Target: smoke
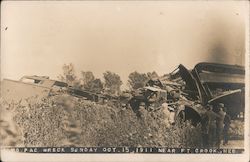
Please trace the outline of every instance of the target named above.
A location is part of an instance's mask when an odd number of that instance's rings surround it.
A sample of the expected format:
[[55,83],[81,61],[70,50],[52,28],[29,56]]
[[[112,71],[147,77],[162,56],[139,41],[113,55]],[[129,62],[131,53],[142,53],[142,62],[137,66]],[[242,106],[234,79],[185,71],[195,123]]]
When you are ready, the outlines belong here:
[[230,62],[230,57],[228,53],[230,53],[227,50],[227,48],[225,44],[222,43],[224,42],[216,42],[213,44],[211,44],[211,46],[208,53],[209,53],[209,58],[207,59],[211,62]]
[[210,30],[206,39],[208,39],[207,60],[209,62],[215,62],[220,63],[231,64],[244,65],[245,59],[245,34],[244,21],[241,21],[241,17],[239,17],[239,13],[235,12],[231,16],[220,14],[215,15],[217,16],[212,16],[210,17],[210,21],[212,21],[211,25]]

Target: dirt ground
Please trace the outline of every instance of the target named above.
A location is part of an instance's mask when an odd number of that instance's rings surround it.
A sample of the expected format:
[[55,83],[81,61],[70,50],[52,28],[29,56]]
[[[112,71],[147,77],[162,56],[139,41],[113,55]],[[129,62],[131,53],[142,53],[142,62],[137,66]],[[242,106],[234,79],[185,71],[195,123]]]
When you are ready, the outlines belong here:
[[228,144],[226,145],[221,145],[221,148],[224,149],[244,149],[244,140],[229,140]]

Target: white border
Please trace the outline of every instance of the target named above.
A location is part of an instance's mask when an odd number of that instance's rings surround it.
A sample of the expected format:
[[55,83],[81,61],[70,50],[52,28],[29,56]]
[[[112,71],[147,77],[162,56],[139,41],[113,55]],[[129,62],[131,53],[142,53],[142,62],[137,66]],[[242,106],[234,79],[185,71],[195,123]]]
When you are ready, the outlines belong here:
[[249,152],[250,138],[249,131],[250,127],[249,120],[250,113],[249,104],[249,98],[250,100],[249,94],[250,90],[249,88],[250,78],[249,67],[250,69],[249,48],[249,20],[250,16],[249,9],[249,2],[245,0],[246,11],[247,11],[245,20],[246,26],[245,24],[246,29],[245,30],[246,34],[245,41],[245,47],[246,51],[245,56],[246,77],[245,78],[246,84],[245,88],[246,92],[245,99],[245,135],[244,146],[245,152],[242,154],[38,154],[16,153],[5,150],[1,151],[1,160],[5,162],[7,161],[10,162],[14,161],[23,162],[29,162],[52,161],[59,162],[70,161],[87,161],[91,162],[104,161],[104,162],[109,161],[119,162],[128,161],[134,161],[147,162],[156,161],[161,162],[165,161],[174,162],[178,161],[182,162],[191,161],[199,161],[206,162],[215,161],[238,162],[245,162],[249,161]]

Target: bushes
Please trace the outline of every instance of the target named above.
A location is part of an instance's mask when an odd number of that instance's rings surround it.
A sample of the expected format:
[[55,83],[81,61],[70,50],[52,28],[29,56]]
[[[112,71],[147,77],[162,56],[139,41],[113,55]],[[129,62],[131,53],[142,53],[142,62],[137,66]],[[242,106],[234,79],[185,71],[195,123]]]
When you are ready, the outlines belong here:
[[13,119],[18,128],[18,133],[20,140],[20,145],[25,146],[87,146],[133,146],[154,147],[158,146],[175,147],[198,147],[201,145],[200,128],[199,126],[195,127],[187,123],[182,124],[178,123],[168,129],[164,123],[164,117],[162,111],[160,110],[156,112],[141,112],[141,116],[137,117],[131,110],[123,110],[118,108],[105,105],[96,104],[92,102],[84,100],[80,100],[71,96],[65,95],[60,95],[46,98],[41,102],[33,100],[27,100],[25,106],[20,103],[14,106],[13,107]]
[[229,136],[233,139],[244,139],[244,122],[240,120],[234,120],[232,121],[231,122],[231,123],[229,131]]
[[20,104],[10,103],[8,103],[5,101],[1,99],[0,100],[0,112],[1,110],[0,117],[0,145],[3,146],[16,146],[21,143],[21,137],[17,131],[18,130],[17,127],[16,123],[11,119],[13,119],[14,111],[14,107],[16,107]]

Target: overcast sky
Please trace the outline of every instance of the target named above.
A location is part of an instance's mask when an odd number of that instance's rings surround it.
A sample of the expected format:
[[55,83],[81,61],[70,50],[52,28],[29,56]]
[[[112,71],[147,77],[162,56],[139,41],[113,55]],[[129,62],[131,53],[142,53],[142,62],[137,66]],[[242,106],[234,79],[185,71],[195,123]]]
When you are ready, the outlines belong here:
[[191,69],[196,63],[204,61],[244,65],[244,55],[245,31],[245,21],[247,14],[247,1],[236,2],[236,1],[229,2],[225,1],[220,2],[194,1],[184,2],[165,1],[151,2],[147,1],[141,2],[136,1],[118,2],[111,1],[97,2],[75,1],[71,2],[63,1],[34,1],[28,2],[4,1],[1,5],[1,68],[2,78],[18,79],[24,75],[46,75],[56,79],[61,72],[63,63],[74,63],[77,72],[91,70],[97,77],[101,77],[104,71],[109,70],[118,73],[125,83],[129,73],[136,70],[142,72],[155,71],[160,74],[164,74],[170,72],[181,63]]

